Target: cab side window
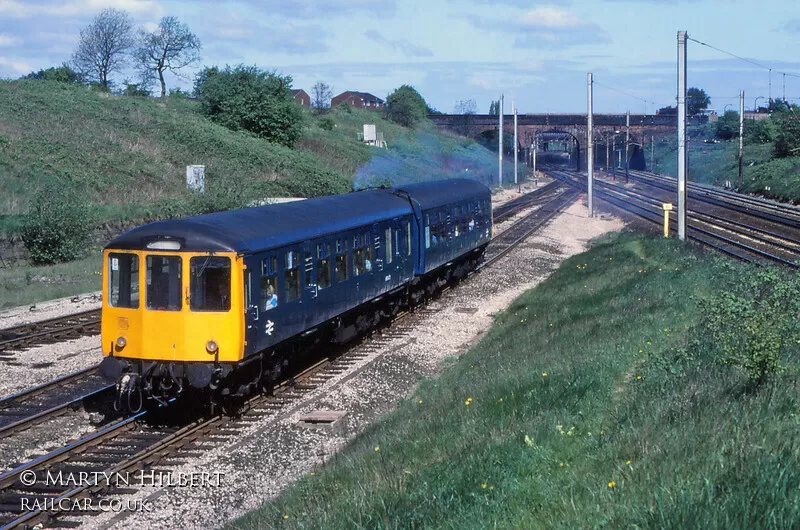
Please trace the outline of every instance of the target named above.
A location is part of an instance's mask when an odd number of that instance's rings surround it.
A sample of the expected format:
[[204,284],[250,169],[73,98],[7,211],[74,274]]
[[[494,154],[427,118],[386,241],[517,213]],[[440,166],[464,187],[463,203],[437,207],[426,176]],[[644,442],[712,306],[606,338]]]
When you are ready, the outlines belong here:
[[284,285],[286,301],[290,302],[299,298],[300,294],[300,273],[298,259],[298,252],[294,250],[290,250],[285,253],[284,258]]
[[277,288],[277,256],[271,256],[261,261],[260,297],[261,303],[261,308],[265,311],[277,307],[278,303]]

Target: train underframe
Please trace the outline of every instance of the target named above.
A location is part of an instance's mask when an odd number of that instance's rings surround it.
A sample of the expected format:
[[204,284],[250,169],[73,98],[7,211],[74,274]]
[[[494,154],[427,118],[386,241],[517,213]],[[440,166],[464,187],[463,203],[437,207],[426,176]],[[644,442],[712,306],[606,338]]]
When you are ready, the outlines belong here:
[[247,397],[259,392],[271,392],[274,386],[289,371],[292,364],[302,362],[307,353],[325,345],[343,345],[378,328],[400,312],[417,306],[436,295],[446,285],[460,281],[476,269],[483,260],[485,245],[422,276],[417,276],[409,283],[363,304],[316,327],[236,363],[164,362],[160,361],[106,357],[100,368],[106,378],[117,381],[116,409],[126,414],[135,414],[144,408],[163,407],[182,396],[193,395],[201,403],[227,411],[236,410]]

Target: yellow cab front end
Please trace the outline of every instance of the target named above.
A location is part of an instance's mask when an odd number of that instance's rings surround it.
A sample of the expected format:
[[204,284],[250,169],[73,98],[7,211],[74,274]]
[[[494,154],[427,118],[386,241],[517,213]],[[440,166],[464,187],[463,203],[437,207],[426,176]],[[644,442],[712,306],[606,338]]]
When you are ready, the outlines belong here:
[[105,249],[104,255],[102,324],[101,328],[102,346],[105,357],[103,373],[108,377],[133,377],[150,393],[159,394],[159,390],[181,390],[184,382],[200,388],[211,383],[211,374],[221,366],[234,364],[242,359],[244,343],[243,289],[233,286],[243,286],[243,267],[241,257],[231,252],[187,252],[166,248],[150,249],[143,250]]

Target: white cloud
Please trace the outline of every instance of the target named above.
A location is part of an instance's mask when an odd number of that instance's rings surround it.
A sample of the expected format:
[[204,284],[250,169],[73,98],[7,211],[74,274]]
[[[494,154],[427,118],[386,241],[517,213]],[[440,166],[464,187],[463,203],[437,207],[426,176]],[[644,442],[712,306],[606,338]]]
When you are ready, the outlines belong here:
[[492,83],[487,79],[483,77],[476,74],[473,74],[467,82],[468,85],[475,86],[486,89],[492,88],[495,85]]
[[20,39],[3,34],[0,34],[0,47],[5,46],[14,46],[22,43],[21,39]]
[[566,10],[549,6],[540,6],[523,12],[519,18],[520,25],[523,27],[545,29],[564,29],[575,28],[583,25],[576,15]]
[[12,59],[8,59],[0,55],[0,67],[9,67],[15,71],[21,73],[28,73],[34,69],[28,64],[21,61],[17,61]]

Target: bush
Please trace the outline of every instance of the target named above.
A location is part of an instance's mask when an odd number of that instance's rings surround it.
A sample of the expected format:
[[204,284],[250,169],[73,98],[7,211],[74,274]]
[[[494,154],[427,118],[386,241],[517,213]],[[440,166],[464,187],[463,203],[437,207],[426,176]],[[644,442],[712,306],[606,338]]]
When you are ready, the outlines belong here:
[[296,104],[289,89],[293,78],[289,76],[280,76],[260,70],[258,67],[240,65],[233,68],[227,65],[223,71],[215,67],[206,68],[198,74],[195,84],[195,92],[199,100],[201,112],[210,119],[232,130],[242,130],[249,131],[270,141],[291,147],[302,133],[303,114],[300,106]]
[[738,112],[732,111],[726,111],[723,116],[719,118],[716,124],[716,134],[720,139],[727,140],[738,137],[739,127],[739,116]]
[[385,110],[385,114],[388,119],[406,127],[412,127],[426,118],[428,110],[427,104],[420,94],[412,87],[408,85],[403,85],[397,89],[387,97]]
[[318,124],[321,129],[328,131],[332,131],[335,127],[335,122],[331,117],[327,116],[323,116],[318,120]]
[[22,238],[33,264],[51,264],[69,261],[82,256],[86,249],[90,231],[90,220],[87,203],[75,186],[57,181],[49,181],[40,188],[34,196],[32,205],[22,230]]
[[703,314],[698,335],[698,346],[711,353],[718,362],[742,368],[754,383],[761,383],[770,375],[781,370],[780,359],[782,350],[789,345],[796,335],[798,326],[796,316],[800,306],[800,284],[795,280],[784,279],[775,269],[764,269],[741,281],[737,290],[725,291],[709,299],[701,300],[699,306]]
[[793,105],[788,110],[781,112],[775,112],[773,115],[776,125],[777,130],[774,147],[774,153],[776,157],[781,158],[800,155],[800,107]]
[[755,143],[768,143],[772,142],[776,139],[777,129],[772,119],[767,118],[756,121],[745,120],[745,143],[749,145]]

